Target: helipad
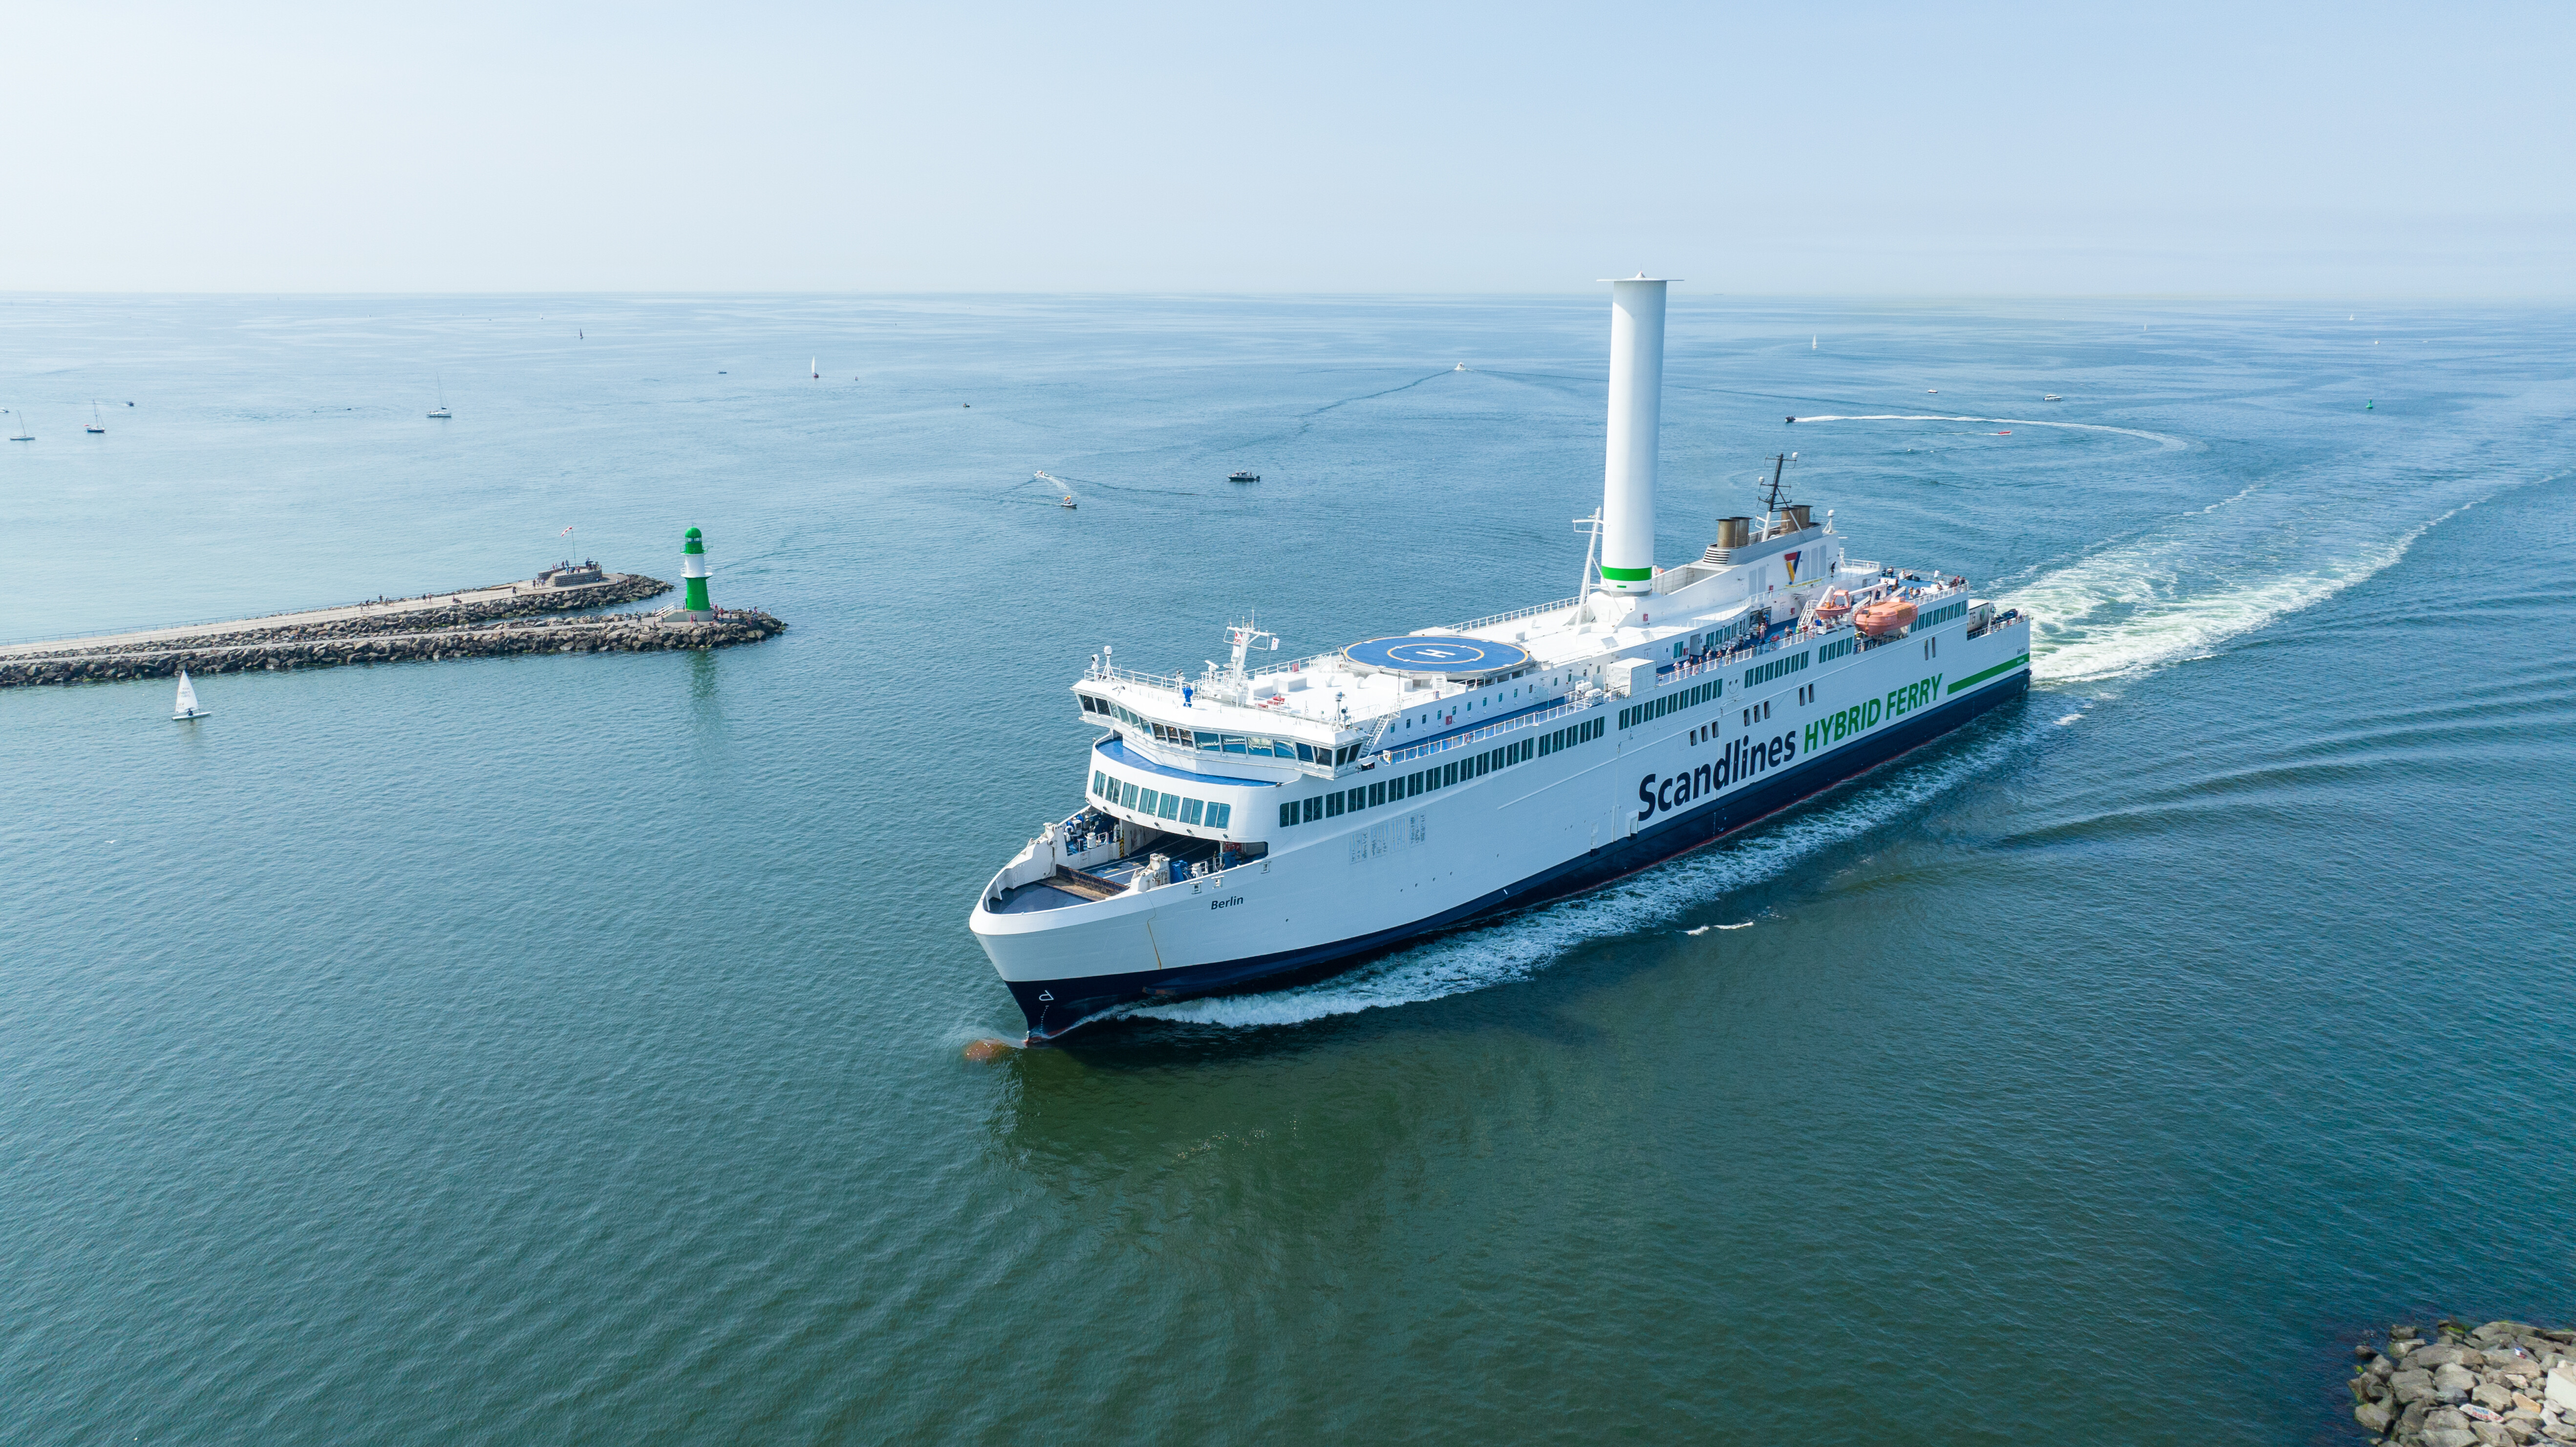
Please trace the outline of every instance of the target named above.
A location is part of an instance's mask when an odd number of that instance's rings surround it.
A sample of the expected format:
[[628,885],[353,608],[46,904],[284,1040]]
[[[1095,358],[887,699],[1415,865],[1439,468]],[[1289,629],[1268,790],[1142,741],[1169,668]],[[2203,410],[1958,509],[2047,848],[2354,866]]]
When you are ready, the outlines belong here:
[[1456,636],[1408,635],[1374,639],[1352,644],[1344,650],[1345,657],[1358,664],[1405,673],[1451,675],[1480,675],[1509,671],[1529,662],[1528,652],[1511,644]]

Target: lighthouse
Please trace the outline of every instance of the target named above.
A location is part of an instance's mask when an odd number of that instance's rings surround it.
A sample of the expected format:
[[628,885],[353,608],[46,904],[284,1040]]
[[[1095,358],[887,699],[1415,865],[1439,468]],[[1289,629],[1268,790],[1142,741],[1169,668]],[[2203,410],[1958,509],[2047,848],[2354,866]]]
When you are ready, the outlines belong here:
[[701,530],[692,527],[686,530],[683,551],[684,598],[681,607],[682,615],[693,620],[708,620],[715,617],[708,593],[707,568]]

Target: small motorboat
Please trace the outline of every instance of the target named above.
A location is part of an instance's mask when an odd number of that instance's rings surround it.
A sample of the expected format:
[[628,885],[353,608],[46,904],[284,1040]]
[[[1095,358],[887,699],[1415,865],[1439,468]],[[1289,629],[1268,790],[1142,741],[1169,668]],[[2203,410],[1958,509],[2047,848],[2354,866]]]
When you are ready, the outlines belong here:
[[2061,400],[2058,394],[2044,394],[2042,400],[2051,402]]
[[1886,598],[1863,604],[1853,612],[1852,619],[1859,631],[1871,637],[1884,638],[1900,636],[1916,619],[1917,609],[1914,603],[1904,598]]
[[1228,481],[1235,483],[1257,483],[1261,480],[1259,475],[1246,470],[1239,470],[1229,475]]

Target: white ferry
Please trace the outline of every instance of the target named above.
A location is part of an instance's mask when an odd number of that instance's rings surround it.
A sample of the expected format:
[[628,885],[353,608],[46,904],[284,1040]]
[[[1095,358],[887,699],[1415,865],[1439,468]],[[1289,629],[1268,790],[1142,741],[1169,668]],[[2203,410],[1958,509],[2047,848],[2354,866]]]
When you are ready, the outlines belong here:
[[1666,282],[1642,277],[1615,282],[1606,485],[1577,597],[1295,660],[1256,664],[1279,640],[1249,625],[1231,629],[1231,661],[1192,678],[1121,670],[1106,648],[1070,688],[1080,721],[1097,731],[1084,764],[1087,805],[1033,838],[984,888],[969,921],[1040,1043],[1139,1003],[1284,985],[1424,933],[1591,888],[1716,839],[1939,736],[2027,688],[2030,620],[1971,596],[1967,580],[1852,559],[1832,517],[1783,500],[1778,468],[1761,516],[1726,517],[1700,559],[1663,569],[1652,558]]

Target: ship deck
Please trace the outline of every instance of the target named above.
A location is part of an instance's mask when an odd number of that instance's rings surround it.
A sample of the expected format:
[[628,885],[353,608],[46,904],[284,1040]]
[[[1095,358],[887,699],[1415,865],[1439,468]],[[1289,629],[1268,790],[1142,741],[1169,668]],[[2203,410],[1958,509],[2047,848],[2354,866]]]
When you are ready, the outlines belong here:
[[1049,878],[1005,890],[992,912],[1006,914],[1036,913],[1116,897],[1127,892],[1156,853],[1186,868],[1204,862],[1213,865],[1218,853],[1218,841],[1165,834],[1139,850],[1102,864],[1079,870],[1061,867]]

